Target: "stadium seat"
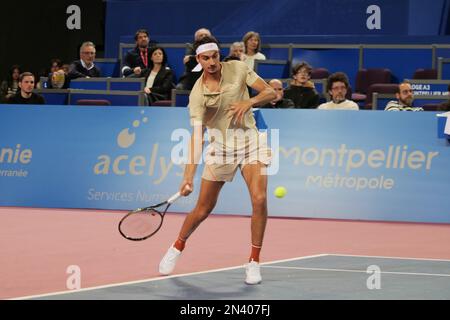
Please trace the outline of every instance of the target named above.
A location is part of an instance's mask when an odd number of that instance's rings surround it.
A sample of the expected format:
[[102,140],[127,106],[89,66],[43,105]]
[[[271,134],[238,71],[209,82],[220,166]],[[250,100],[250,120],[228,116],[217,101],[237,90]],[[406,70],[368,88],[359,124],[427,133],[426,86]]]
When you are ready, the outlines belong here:
[[110,106],[111,104],[112,103],[108,100],[104,99],[79,99],[78,101],[77,99],[76,105],[84,105],[101,106]]
[[391,83],[391,70],[384,68],[378,69],[363,69],[358,71],[356,76],[355,91],[352,95],[352,100],[359,102],[366,100],[367,96],[368,89],[371,85],[376,84],[383,84]]
[[441,105],[443,104],[434,104],[431,103],[422,105],[421,106],[424,110],[425,111],[442,111],[443,106]]
[[314,68],[311,73],[311,79],[325,79],[329,77],[330,73],[327,68]]
[[384,83],[379,83],[377,84],[373,84],[369,86],[366,97],[365,102],[361,109],[372,109],[372,99],[373,93],[388,94],[394,94],[397,92],[398,88],[398,84]]
[[414,71],[413,79],[437,79],[437,70],[435,69],[424,69],[420,68],[422,69],[416,69],[415,73]]
[[172,100],[158,100],[160,101],[156,101],[151,104],[151,106],[172,106]]

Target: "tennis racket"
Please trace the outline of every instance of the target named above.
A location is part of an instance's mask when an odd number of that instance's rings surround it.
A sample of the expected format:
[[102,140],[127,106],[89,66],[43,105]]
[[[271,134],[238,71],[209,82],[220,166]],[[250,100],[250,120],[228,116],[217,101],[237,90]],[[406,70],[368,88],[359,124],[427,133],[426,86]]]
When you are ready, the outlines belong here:
[[[118,228],[121,235],[128,240],[137,241],[141,241],[149,238],[159,231],[163,222],[164,216],[171,204],[177,200],[181,195],[179,191],[167,200],[161,203],[149,207],[141,208],[131,211],[123,217],[119,223]],[[164,210],[160,210],[165,206]]]

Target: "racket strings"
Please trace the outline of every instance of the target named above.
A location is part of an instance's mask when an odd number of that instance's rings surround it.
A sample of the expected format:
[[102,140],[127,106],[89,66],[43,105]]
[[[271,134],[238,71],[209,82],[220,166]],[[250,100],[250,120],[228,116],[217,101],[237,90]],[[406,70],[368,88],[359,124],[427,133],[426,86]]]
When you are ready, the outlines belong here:
[[161,217],[159,213],[153,210],[147,210],[149,211],[136,212],[131,214],[124,219],[121,224],[120,227],[121,232],[128,238],[135,239],[139,239],[147,237],[151,235],[157,231],[161,223]]

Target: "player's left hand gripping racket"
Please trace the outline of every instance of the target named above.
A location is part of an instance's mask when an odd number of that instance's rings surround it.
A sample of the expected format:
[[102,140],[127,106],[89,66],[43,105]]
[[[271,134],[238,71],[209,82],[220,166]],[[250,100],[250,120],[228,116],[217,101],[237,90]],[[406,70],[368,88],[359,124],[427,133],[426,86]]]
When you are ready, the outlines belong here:
[[[134,241],[139,241],[147,239],[157,233],[161,228],[165,214],[172,203],[176,201],[181,196],[179,191],[167,200],[161,203],[149,207],[141,208],[131,211],[120,220],[118,227],[120,234],[126,239]],[[164,206],[165,205],[164,211],[156,209]]]

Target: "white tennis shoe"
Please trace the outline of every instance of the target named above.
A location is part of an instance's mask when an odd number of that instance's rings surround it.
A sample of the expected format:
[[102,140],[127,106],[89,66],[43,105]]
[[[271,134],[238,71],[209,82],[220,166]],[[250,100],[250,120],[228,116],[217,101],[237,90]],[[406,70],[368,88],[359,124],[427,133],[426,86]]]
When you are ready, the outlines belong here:
[[166,253],[162,259],[159,265],[159,272],[163,275],[168,275],[172,273],[175,267],[176,263],[179,258],[181,254],[181,251],[172,246],[171,246]]
[[252,261],[245,265],[246,273],[246,278],[245,283],[249,285],[253,285],[261,283],[262,279],[260,272],[260,264],[257,262],[252,260]]

